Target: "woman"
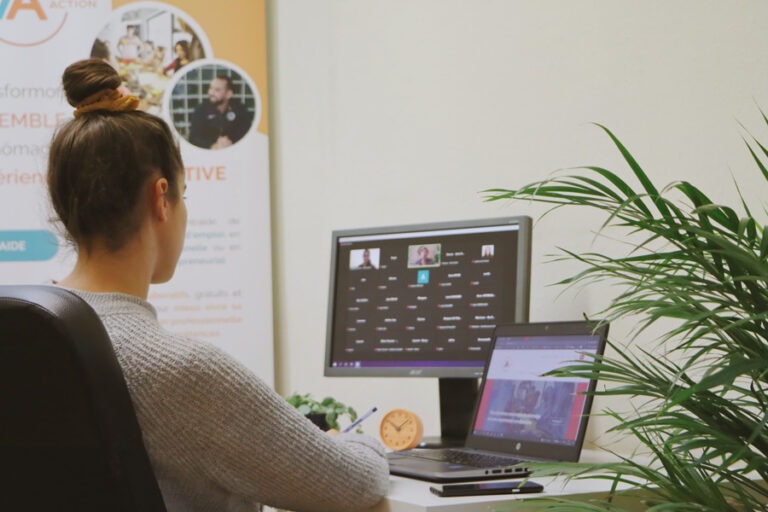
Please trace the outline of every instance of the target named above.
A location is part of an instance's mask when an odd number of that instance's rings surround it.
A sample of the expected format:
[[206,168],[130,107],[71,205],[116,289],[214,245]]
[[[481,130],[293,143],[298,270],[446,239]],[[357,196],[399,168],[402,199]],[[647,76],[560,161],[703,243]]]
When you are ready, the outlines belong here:
[[53,207],[78,253],[74,270],[57,284],[76,292],[96,310],[109,332],[128,384],[149,455],[169,511],[257,510],[259,503],[292,510],[361,510],[374,504],[387,492],[388,468],[381,444],[373,438],[354,434],[326,435],[290,406],[266,384],[225,353],[207,343],[166,332],[157,321],[155,310],[146,300],[150,284],[164,282],[172,278],[183,244],[187,216],[183,167],[179,150],[165,121],[135,109],[138,99],[118,93],[121,81],[114,69],[102,60],[90,59],[70,65],[64,72],[63,83],[68,101],[76,107],[75,118],[60,128],[52,139],[48,167],[48,181]]
[[178,71],[182,67],[190,62],[189,55],[189,45],[187,41],[181,40],[174,45],[174,50],[177,56],[174,60],[169,63],[163,70],[164,73],[171,75]]
[[414,264],[419,265],[430,265],[434,264],[434,259],[430,257],[429,249],[425,246],[420,246],[417,250],[417,257]]

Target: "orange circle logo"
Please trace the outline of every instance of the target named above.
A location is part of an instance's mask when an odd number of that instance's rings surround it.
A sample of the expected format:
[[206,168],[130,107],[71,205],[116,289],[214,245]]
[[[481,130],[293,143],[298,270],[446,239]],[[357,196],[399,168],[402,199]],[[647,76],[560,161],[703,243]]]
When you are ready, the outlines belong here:
[[66,22],[68,14],[62,7],[56,8],[56,2],[52,2],[46,10],[39,0],[0,0],[0,42],[15,46],[27,47],[43,44],[52,39],[60,32]]

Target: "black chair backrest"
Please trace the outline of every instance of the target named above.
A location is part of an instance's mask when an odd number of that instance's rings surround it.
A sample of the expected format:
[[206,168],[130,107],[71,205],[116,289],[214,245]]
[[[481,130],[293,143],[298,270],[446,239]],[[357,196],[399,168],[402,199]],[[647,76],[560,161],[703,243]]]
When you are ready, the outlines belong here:
[[57,510],[96,511],[166,511],[165,506],[144,446],[140,430],[124,378],[108,336],[98,316],[88,304],[72,292],[57,286],[0,286],[0,510],[17,511]]

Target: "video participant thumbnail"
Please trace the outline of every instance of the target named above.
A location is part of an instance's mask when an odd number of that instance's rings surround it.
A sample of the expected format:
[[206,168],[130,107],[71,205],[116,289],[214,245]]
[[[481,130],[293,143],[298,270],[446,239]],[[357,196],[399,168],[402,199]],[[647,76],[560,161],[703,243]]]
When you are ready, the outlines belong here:
[[441,252],[441,244],[437,243],[427,244],[410,245],[408,249],[409,256],[408,259],[408,268],[438,267],[440,265],[442,253]]
[[362,249],[354,249],[350,251],[349,263],[349,267],[351,270],[362,269],[378,269],[380,266],[380,248],[364,248]]

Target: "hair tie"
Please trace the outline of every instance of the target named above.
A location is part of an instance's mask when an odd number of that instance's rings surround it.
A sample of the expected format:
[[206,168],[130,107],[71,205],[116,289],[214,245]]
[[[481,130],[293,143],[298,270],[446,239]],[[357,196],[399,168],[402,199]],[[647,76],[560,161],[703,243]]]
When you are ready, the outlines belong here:
[[107,89],[96,93],[86,98],[77,105],[74,115],[76,117],[84,113],[97,110],[118,111],[136,110],[139,104],[139,99],[133,95],[122,95],[117,89]]

